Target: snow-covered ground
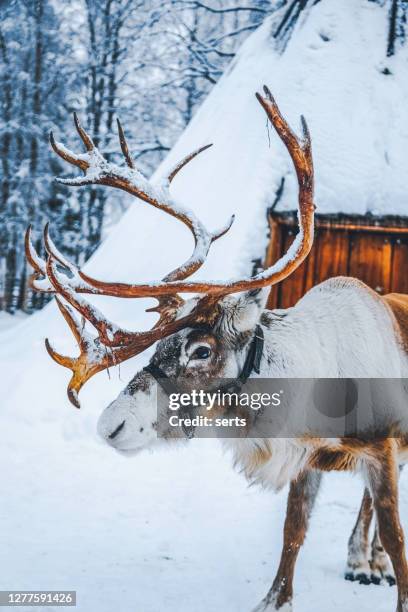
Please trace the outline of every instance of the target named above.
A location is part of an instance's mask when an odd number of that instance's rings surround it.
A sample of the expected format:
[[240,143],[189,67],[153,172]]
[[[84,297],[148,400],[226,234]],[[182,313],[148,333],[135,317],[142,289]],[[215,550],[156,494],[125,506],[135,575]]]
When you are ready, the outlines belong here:
[[[243,478],[234,472],[214,441],[198,440],[180,448],[145,454],[131,460],[115,455],[110,449],[97,446],[91,434],[83,441],[71,432],[58,437],[53,426],[43,425],[36,430],[30,429],[10,440],[8,431],[2,433],[7,441],[2,450],[3,493],[0,514],[0,561],[2,569],[0,583],[2,589],[76,589],[80,612],[249,612],[269,588],[278,563],[286,492],[277,495],[247,487]],[[346,543],[354,521],[362,490],[359,478],[337,474],[327,476],[312,522],[310,534],[300,555],[295,578],[295,610],[302,612],[350,611],[369,612],[392,612],[397,589],[386,586],[364,586],[344,581],[342,577],[346,556]],[[403,474],[401,504],[406,527],[408,523],[408,482]]]
[[16,314],[12,315],[6,312],[0,312],[0,332],[13,328],[17,326],[29,316],[19,311]]
[[[214,441],[195,441],[186,446],[126,460],[96,441],[96,418],[138,367],[147,360],[148,354],[122,365],[120,371],[96,376],[81,393],[82,411],[75,411],[64,396],[68,372],[50,361],[42,341],[47,335],[59,351],[75,352],[69,333],[53,303],[41,312],[0,333],[1,410],[2,442],[0,453],[3,493],[0,508],[0,589],[77,589],[80,612],[248,612],[268,590],[277,564],[285,502],[284,493],[277,495],[248,488],[242,476],[236,475]],[[214,141],[215,147],[204,153],[175,179],[173,193],[200,216],[211,229],[220,226],[235,211],[238,217],[228,236],[214,244],[211,257],[199,276],[226,278],[248,268],[250,255],[262,253],[265,206],[271,202],[281,177],[290,167],[286,153],[273,132],[269,149],[265,117],[252,95],[265,82],[271,87],[285,115],[295,127],[300,113],[306,114],[313,137],[317,185],[317,202],[320,210],[364,212],[371,207],[390,213],[406,211],[406,177],[408,173],[408,80],[399,76],[406,67],[406,51],[386,63],[393,74],[383,75],[387,15],[379,6],[365,0],[324,0],[313,7],[307,21],[300,24],[283,57],[279,59],[270,39],[270,23],[266,24],[247,41],[231,68],[216,87],[159,171],[163,171],[195,147]],[[298,562],[295,585],[298,612],[324,612],[328,610],[392,611],[397,591],[388,587],[363,587],[342,580],[347,541],[363,489],[357,477],[329,474],[313,520],[310,536]],[[98,277],[128,281],[160,277],[186,259],[192,246],[184,226],[140,202],[134,202],[86,268]],[[144,314],[145,301],[99,299],[96,304],[119,323],[133,329],[147,327],[154,319]],[[401,502],[403,520],[408,528],[408,476],[403,474]],[[288,178],[283,204],[292,208],[295,201],[294,182]]]

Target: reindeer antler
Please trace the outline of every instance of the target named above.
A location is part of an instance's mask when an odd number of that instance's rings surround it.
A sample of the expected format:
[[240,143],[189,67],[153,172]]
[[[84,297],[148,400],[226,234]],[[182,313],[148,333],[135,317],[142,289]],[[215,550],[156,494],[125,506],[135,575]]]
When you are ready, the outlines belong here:
[[313,164],[310,135],[305,119],[301,116],[303,139],[299,140],[283,117],[269,89],[265,85],[264,90],[265,98],[257,92],[256,96],[266,113],[277,133],[285,145],[293,161],[298,179],[299,195],[298,213],[299,223],[299,231],[294,241],[285,255],[269,268],[250,278],[238,278],[223,282],[205,281],[177,281],[167,278],[156,284],[146,283],[131,284],[112,282],[106,282],[97,280],[86,274],[79,272],[79,276],[87,285],[104,294],[117,297],[132,298],[187,292],[214,294],[219,296],[275,284],[283,280],[293,272],[304,260],[310,251],[313,242],[314,228],[314,214],[315,206],[313,202],[314,181]]
[[[77,358],[66,357],[55,351],[46,339],[46,347],[49,354],[57,363],[72,370],[73,375],[68,385],[68,397],[75,406],[79,408],[78,393],[82,386],[96,373],[119,363],[143,351],[159,339],[180,329],[199,315],[190,312],[189,316],[176,321],[177,312],[185,301],[177,294],[157,296],[158,304],[147,311],[159,313],[159,320],[149,332],[133,332],[120,328],[109,320],[96,308],[77,294],[84,293],[103,294],[80,279],[78,267],[63,256],[52,241],[47,223],[44,230],[44,243],[47,254],[47,261],[43,260],[35,250],[31,237],[31,227],[26,231],[25,246],[27,259],[35,271],[31,279],[31,286],[38,291],[57,294],[57,304],[78,343],[80,354]],[[95,146],[91,138],[79,123],[78,117],[74,113],[74,120],[77,131],[88,153],[78,155],[68,150],[64,145],[57,143],[51,132],[50,139],[53,149],[66,161],[78,167],[84,172],[84,176],[76,179],[58,179],[61,183],[73,185],[97,184],[108,185],[122,189],[132,194],[182,221],[192,232],[195,244],[194,252],[189,259],[175,270],[165,276],[164,281],[180,280],[188,277],[202,265],[212,243],[226,233],[231,227],[234,217],[218,231],[210,233],[192,212],[173,203],[167,188],[179,171],[197,155],[212,145],[207,145],[191,153],[178,163],[159,187],[150,184],[135,168],[121,124],[117,121],[120,144],[128,169],[107,162]],[[93,336],[85,329],[86,320],[98,331],[98,336]],[[77,320],[76,311],[82,315],[82,321]],[[58,271],[58,265],[64,269],[65,273]]]
[[[107,161],[101,154],[74,114],[76,129],[88,152],[76,155],[50,136],[52,147],[59,156],[84,172],[84,176],[70,179],[58,179],[61,183],[78,186],[89,184],[107,185],[121,189],[181,220],[192,232],[195,243],[193,254],[186,262],[164,277],[160,282],[139,284],[111,283],[96,280],[85,274],[60,253],[50,237],[48,227],[44,230],[44,242],[47,254],[47,262],[39,257],[31,241],[31,227],[26,232],[26,256],[35,271],[31,283],[35,290],[56,293],[58,306],[78,342],[81,354],[76,358],[65,357],[57,353],[46,340],[47,349],[53,360],[74,372],[68,387],[69,400],[79,408],[78,392],[86,381],[96,373],[137,355],[160,339],[188,326],[197,324],[217,316],[217,303],[223,295],[274,284],[284,279],[298,267],[308,254],[312,245],[314,212],[313,195],[313,167],[310,137],[305,120],[302,116],[303,140],[299,140],[283,118],[269,90],[264,86],[265,97],[256,93],[257,98],[287,149],[294,163],[299,185],[299,233],[286,255],[268,269],[252,277],[222,282],[185,280],[203,264],[212,243],[228,232],[234,217],[220,230],[210,233],[192,212],[176,204],[169,195],[169,185],[180,170],[195,157],[211,145],[196,150],[176,165],[161,185],[152,185],[136,169],[121,125],[118,120],[119,141],[127,166],[121,167]],[[107,295],[126,298],[155,297],[159,305],[148,310],[159,312],[159,319],[152,329],[145,332],[134,332],[123,329],[111,322],[96,308],[79,294]],[[179,292],[193,292],[205,294],[183,314],[183,299],[179,296]],[[92,336],[86,329],[85,320],[97,330],[97,336]],[[80,322],[77,317],[76,312],[83,316]]]
[[165,282],[183,279],[191,275],[202,265],[206,258],[211,244],[225,234],[230,228],[234,219],[233,215],[224,226],[214,232],[209,232],[198,218],[189,210],[175,203],[169,192],[169,185],[179,171],[200,153],[208,149],[211,145],[204,146],[191,153],[178,163],[160,185],[151,184],[136,168],[130,154],[124,131],[119,121],[117,121],[120,146],[128,167],[122,167],[108,161],[104,158],[80,123],[75,112],[74,121],[76,129],[88,153],[82,154],[75,154],[60,143],[55,140],[52,131],[49,136],[52,148],[62,159],[84,171],[84,176],[72,178],[58,178],[57,181],[63,184],[73,186],[80,186],[92,184],[109,186],[123,190],[176,218],[183,222],[192,232],[195,244],[194,250],[190,258],[181,266],[166,276]]

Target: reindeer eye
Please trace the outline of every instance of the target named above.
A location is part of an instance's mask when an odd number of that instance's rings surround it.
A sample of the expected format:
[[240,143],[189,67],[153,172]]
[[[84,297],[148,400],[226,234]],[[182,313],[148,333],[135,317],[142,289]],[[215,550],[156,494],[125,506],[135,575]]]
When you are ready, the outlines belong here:
[[197,359],[208,359],[211,354],[211,349],[207,346],[199,346],[194,352],[192,355],[192,358]]

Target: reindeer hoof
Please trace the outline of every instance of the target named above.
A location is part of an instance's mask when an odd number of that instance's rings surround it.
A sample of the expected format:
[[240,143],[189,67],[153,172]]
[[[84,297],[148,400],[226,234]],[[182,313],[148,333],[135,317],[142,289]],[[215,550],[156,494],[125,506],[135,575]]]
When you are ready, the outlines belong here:
[[387,575],[386,574],[385,579],[389,585],[390,586],[395,586],[396,582],[396,580],[394,576],[392,575]]
[[363,573],[356,575],[356,580],[360,583],[358,584],[367,585],[371,584],[371,576],[368,575],[364,573]]
[[369,574],[365,572],[347,571],[345,574],[345,580],[359,582],[359,584],[368,585],[372,583],[371,577]]
[[383,573],[377,569],[375,571],[371,573],[371,583],[377,585],[383,584],[384,582],[388,583],[389,586],[394,586],[396,583],[395,577],[392,574],[388,573]]
[[373,584],[388,583],[389,586],[394,586],[396,583],[396,581],[391,564],[388,558],[384,553],[381,555],[377,554],[370,562],[371,568],[371,578]]
[[396,583],[395,577],[390,573],[383,573],[377,569],[376,569],[370,573],[363,571],[358,571],[352,570],[346,571],[344,576],[345,580],[350,581],[357,582],[363,585],[379,585],[387,582],[389,586],[394,586]]

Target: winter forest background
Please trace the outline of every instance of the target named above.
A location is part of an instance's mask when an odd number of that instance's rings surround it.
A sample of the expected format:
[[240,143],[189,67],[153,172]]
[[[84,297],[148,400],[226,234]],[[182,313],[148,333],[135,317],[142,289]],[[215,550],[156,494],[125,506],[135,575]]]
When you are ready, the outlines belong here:
[[[35,296],[27,286],[28,272],[23,251],[23,237],[26,226],[32,222],[40,249],[40,231],[47,220],[51,221],[54,240],[63,252],[80,265],[92,255],[111,225],[117,221],[127,205],[125,196],[96,186],[77,191],[57,184],[52,178],[68,171],[51,151],[48,142],[49,131],[54,130],[61,141],[77,148],[72,119],[72,111],[77,111],[99,147],[113,160],[118,154],[115,116],[120,116],[139,167],[145,174],[150,175],[189,122],[200,104],[228,66],[242,42],[271,13],[276,12],[274,39],[277,46],[283,50],[298,19],[306,16],[309,8],[322,0],[78,0],[67,2],[57,0],[0,0],[0,309],[13,313],[20,309],[28,313],[43,306],[46,298],[43,294]],[[391,56],[404,40],[408,3],[404,0],[371,0],[384,7],[389,17],[388,37],[384,42],[384,56]]]

